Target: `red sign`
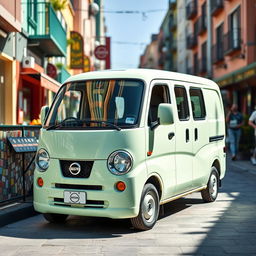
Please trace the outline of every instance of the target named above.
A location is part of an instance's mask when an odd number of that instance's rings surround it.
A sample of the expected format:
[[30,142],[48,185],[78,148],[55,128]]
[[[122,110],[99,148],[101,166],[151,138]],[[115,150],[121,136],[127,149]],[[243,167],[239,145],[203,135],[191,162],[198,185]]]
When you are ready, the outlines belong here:
[[106,60],[106,59],[109,55],[109,51],[105,45],[100,45],[96,47],[94,51],[94,54],[97,59],[102,60]]
[[50,63],[48,63],[47,66],[47,75],[55,79],[57,75],[57,70],[56,66]]

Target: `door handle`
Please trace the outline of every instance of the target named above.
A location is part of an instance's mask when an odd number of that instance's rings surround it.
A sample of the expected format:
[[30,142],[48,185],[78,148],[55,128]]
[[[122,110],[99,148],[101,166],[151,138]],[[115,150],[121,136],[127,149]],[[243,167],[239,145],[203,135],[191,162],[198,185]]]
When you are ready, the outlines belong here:
[[186,142],[189,142],[189,129],[186,129]]
[[168,139],[171,140],[175,135],[175,133],[174,132],[170,132],[168,135]]
[[198,139],[198,130],[199,129],[195,128],[195,134],[194,132],[195,140],[196,142]]

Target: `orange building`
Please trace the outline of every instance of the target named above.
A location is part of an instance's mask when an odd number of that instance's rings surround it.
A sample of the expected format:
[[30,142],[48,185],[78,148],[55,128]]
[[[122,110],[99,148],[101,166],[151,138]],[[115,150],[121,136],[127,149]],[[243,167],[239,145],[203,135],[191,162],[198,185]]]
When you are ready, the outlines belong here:
[[227,1],[221,0],[216,1],[211,1],[212,29],[212,36],[213,42],[212,51],[213,73],[213,77],[221,88],[224,98],[224,102],[227,106],[233,103],[237,103],[240,110],[244,113],[250,114],[250,113],[256,104],[256,29],[255,31],[256,23],[255,15],[256,11],[256,0],[231,0]]

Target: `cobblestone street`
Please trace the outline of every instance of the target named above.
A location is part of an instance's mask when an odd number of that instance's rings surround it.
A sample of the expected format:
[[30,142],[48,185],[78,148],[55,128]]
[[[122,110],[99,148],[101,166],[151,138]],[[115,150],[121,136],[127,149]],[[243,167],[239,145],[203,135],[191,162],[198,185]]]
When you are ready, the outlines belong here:
[[65,225],[48,224],[41,214],[0,228],[0,244],[1,250],[0,255],[113,255],[210,255],[256,255],[256,200],[255,196],[256,190],[256,176],[253,172],[254,166],[250,172],[237,168],[235,164],[231,163],[218,198],[217,202],[207,204],[203,203],[199,193],[192,194],[187,197],[168,204],[164,206],[164,213],[152,230],[145,232],[137,232],[132,229],[129,221],[79,217],[70,217]]

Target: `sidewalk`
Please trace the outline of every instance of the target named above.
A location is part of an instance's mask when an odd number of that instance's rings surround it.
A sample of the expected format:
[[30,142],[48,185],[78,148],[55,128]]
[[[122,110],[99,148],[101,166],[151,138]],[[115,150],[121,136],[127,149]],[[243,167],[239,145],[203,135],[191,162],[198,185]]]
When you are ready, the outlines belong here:
[[248,173],[255,174],[256,176],[256,165],[254,165],[248,160],[238,160],[240,159],[233,161],[232,162],[231,157],[228,153],[227,155],[227,166],[229,166],[240,170],[243,171],[250,172]]
[[31,197],[27,202],[16,202],[8,204],[9,205],[0,206],[0,227],[4,226],[11,223],[27,218],[28,218],[37,214],[34,210],[33,205]]

